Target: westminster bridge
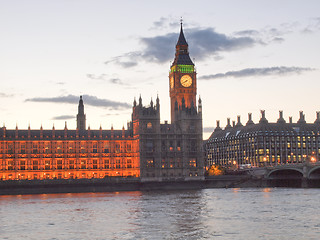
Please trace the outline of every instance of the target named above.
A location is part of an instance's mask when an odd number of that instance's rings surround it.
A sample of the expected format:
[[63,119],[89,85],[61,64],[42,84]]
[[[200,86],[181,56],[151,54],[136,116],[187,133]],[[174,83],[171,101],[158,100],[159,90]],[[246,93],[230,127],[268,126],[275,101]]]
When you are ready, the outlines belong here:
[[310,187],[320,187],[320,162],[303,162],[305,163],[289,164],[279,165],[263,167],[264,168],[253,168],[249,170],[250,175],[264,180],[270,184],[267,185],[273,186],[277,186]]

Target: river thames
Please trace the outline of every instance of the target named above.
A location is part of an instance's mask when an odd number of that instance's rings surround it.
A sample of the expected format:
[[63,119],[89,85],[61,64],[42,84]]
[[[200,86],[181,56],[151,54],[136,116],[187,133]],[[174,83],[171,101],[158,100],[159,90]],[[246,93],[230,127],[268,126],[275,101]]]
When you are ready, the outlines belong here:
[[1,218],[0,233],[0,239],[142,239],[285,239],[320,239],[320,189],[254,188],[250,189],[210,189],[186,191],[123,192],[111,193],[49,194],[4,196],[0,196],[0,214]]

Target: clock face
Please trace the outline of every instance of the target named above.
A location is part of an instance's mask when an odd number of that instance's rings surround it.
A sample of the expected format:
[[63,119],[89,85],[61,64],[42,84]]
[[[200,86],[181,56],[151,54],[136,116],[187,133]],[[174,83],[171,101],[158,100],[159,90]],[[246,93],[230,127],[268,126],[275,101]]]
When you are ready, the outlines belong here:
[[187,75],[183,75],[180,80],[182,86],[185,87],[190,87],[192,83],[192,80],[191,76]]
[[173,75],[170,79],[170,87],[173,88],[174,86],[174,80]]

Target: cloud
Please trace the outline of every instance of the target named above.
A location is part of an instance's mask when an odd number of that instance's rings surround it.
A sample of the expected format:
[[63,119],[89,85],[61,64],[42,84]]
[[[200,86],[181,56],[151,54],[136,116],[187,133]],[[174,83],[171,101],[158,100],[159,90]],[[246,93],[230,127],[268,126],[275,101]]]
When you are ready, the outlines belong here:
[[280,37],[276,37],[275,38],[274,37],[272,41],[274,42],[281,43],[284,41],[284,38]]
[[[246,36],[246,37],[229,36],[217,32],[212,28],[206,28],[204,29],[196,28],[185,29],[185,34],[189,45],[193,47],[190,48],[191,55],[198,60],[203,60],[211,56],[216,57],[222,52],[234,51],[246,48],[252,47],[256,44],[261,44],[261,42],[251,37]],[[139,61],[142,61],[156,63],[161,63],[168,62],[173,59],[173,55],[174,47],[177,41],[179,35],[176,31],[175,33],[169,33],[152,37],[141,37],[140,42],[144,48],[141,51],[131,52],[115,57],[110,60],[105,62],[105,64],[113,63],[121,66],[125,68],[135,67]]]
[[107,75],[105,74],[96,75],[94,74],[87,74],[87,77],[93,80],[103,80],[103,81],[107,80]]
[[219,73],[210,75],[206,75],[199,77],[199,80],[211,80],[225,78],[233,77],[234,78],[257,77],[262,76],[273,76],[277,75],[279,76],[291,74],[300,74],[303,72],[316,70],[311,68],[295,67],[290,67],[280,66],[280,67],[258,68],[248,68],[236,71],[231,71],[224,73]]
[[110,79],[110,81],[111,83],[120,85],[124,85],[124,83],[118,78],[112,78],[114,79]]
[[316,18],[312,18],[310,23],[303,29],[302,28],[301,32],[304,33],[310,34],[316,32],[320,30],[320,17]]
[[244,30],[236,32],[235,31],[235,35],[244,36],[254,36],[259,35],[259,31],[255,30],[251,30],[251,29],[249,30]]
[[132,52],[126,53],[122,55],[114,57],[111,60],[103,62],[107,65],[111,63],[118,65],[124,68],[130,68],[135,66],[138,65],[138,58],[139,60],[141,56],[141,52],[137,51],[138,52]]
[[[97,107],[101,107],[118,110],[119,109],[124,109],[131,108],[131,105],[127,103],[120,102],[114,101],[107,99],[102,99],[98,98],[95,96],[87,95],[83,95],[84,104]],[[72,95],[68,95],[66,96],[62,96],[49,98],[43,97],[31,98],[24,100],[27,102],[41,102],[60,103],[77,104],[79,101],[79,96]]]
[[75,119],[75,116],[73,115],[59,115],[61,116],[56,116],[51,119],[53,120],[64,120]]
[[108,79],[110,78],[106,75],[108,74],[101,74],[97,76],[98,75],[91,74],[87,74],[87,77],[91,79],[96,80],[107,81],[113,84],[122,85],[128,85],[121,81],[122,80],[118,78],[114,78]]
[[162,17],[158,20],[153,22],[153,24],[151,28],[151,30],[165,29],[170,28],[170,29],[174,28],[178,28],[180,24],[180,23],[176,21],[176,18],[168,17]]
[[14,94],[1,93],[0,91],[0,97],[7,98],[15,96],[14,95]]

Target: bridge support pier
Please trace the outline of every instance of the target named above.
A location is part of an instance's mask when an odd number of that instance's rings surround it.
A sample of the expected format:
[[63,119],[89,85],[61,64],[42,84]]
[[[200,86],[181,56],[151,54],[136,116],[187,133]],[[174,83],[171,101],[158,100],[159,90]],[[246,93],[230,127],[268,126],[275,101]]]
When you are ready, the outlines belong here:
[[308,188],[308,179],[305,177],[303,177],[301,181],[301,187],[304,188]]

